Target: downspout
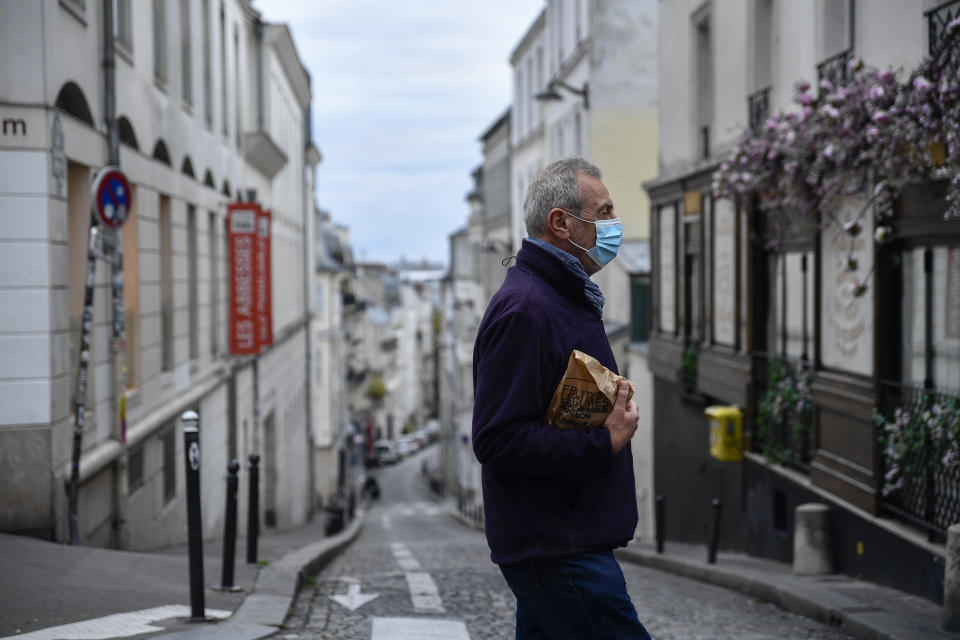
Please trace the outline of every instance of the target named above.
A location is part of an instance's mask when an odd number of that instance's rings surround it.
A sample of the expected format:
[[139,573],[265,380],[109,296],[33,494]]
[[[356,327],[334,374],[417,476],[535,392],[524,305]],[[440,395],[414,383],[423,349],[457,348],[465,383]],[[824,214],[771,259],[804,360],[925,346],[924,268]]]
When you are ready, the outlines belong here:
[[[127,483],[128,463],[126,439],[126,342],[123,297],[123,236],[121,228],[112,230],[114,249],[114,256],[111,264],[112,278],[112,310],[113,316],[111,366],[112,397],[111,408],[114,421],[113,436],[120,441],[121,451],[114,468],[114,523],[115,545],[119,550],[128,548],[127,513]],[[116,110],[115,56],[113,31],[114,19],[113,2],[103,1],[104,116],[107,133],[107,164],[119,167],[119,143]]]
[[256,21],[255,29],[257,41],[257,68],[258,88],[257,103],[258,107],[257,126],[257,130],[261,133],[264,129],[264,22],[258,17]]
[[[315,458],[316,454],[313,436],[313,387],[311,383],[312,363],[312,310],[310,306],[310,287],[315,274],[315,269],[310,260],[309,243],[314,240],[310,231],[311,201],[306,189],[302,189],[303,228],[304,296],[305,342],[306,354],[305,361],[306,435],[308,451],[308,519],[312,521],[314,517],[316,500],[315,492]],[[305,117],[304,133],[305,137],[303,155],[306,156],[306,150],[311,143],[311,127],[310,122],[311,102],[308,101]],[[310,183],[312,189],[312,179]]]

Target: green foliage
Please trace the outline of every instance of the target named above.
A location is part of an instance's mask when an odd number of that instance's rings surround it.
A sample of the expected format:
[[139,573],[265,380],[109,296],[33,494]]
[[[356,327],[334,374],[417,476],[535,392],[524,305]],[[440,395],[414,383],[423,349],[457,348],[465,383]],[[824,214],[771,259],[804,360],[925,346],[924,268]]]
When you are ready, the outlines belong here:
[[[809,432],[812,420],[811,374],[808,365],[802,361],[792,363],[775,355],[771,355],[769,361],[769,375],[767,389],[760,401],[757,416],[757,439],[761,446],[761,451],[768,459],[780,463],[790,460],[794,449],[793,444],[805,442],[809,436]],[[789,426],[789,438],[777,437],[783,426]]]
[[885,467],[883,494],[888,495],[901,488],[908,479],[921,476],[928,470],[954,466],[960,463],[960,398],[950,397],[937,399],[929,392],[922,396],[919,410],[911,412],[901,408],[895,408],[892,421],[876,410],[874,415],[878,428],[878,437],[884,457]]
[[369,383],[365,392],[365,396],[370,400],[374,402],[379,402],[383,400],[387,394],[387,390],[382,378],[380,375],[375,375]]
[[696,343],[691,343],[684,349],[682,362],[683,370],[683,387],[689,390],[693,390],[696,388],[699,347]]

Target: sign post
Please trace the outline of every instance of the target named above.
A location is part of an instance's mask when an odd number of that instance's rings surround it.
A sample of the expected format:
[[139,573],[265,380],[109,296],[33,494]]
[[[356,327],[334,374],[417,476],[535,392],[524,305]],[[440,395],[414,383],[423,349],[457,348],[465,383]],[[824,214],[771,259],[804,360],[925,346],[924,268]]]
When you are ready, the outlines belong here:
[[[98,172],[93,181],[92,190],[93,199],[89,232],[87,264],[85,278],[84,305],[81,328],[77,377],[74,402],[75,416],[68,509],[68,521],[70,544],[77,544],[79,536],[77,515],[79,480],[79,464],[81,455],[83,431],[85,426],[86,392],[90,354],[90,337],[93,321],[93,301],[96,259],[101,258],[114,266],[113,299],[114,325],[113,332],[115,345],[123,345],[124,325],[122,302],[122,271],[119,267],[122,263],[122,255],[116,245],[113,252],[103,252],[100,224],[118,229],[127,218],[132,202],[129,184],[125,176],[116,166],[106,166]],[[121,430],[121,440],[125,444],[125,433]],[[126,417],[121,415],[121,426]],[[118,400],[122,411],[123,402]]]

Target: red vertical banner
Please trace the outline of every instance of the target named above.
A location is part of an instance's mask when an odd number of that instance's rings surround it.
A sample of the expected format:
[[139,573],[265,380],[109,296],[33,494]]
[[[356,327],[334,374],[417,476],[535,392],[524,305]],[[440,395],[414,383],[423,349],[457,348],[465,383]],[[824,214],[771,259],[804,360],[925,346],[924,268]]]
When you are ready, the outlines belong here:
[[230,275],[229,290],[230,296],[228,328],[229,350],[230,355],[250,355],[259,353],[258,334],[256,323],[258,302],[255,278],[258,242],[257,238],[258,206],[254,203],[237,202],[228,205],[227,228]]
[[257,346],[259,350],[273,344],[272,311],[272,255],[271,216],[270,212],[258,210],[257,215],[257,231],[256,238],[257,246],[255,266],[256,308]]

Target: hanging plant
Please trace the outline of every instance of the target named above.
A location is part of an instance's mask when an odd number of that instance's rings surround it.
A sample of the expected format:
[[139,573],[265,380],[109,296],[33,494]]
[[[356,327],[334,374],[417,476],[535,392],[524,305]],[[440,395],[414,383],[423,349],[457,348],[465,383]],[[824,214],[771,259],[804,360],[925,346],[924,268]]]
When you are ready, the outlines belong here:
[[[767,388],[758,405],[757,420],[757,438],[760,444],[762,453],[769,459],[781,463],[790,460],[796,445],[807,442],[812,418],[812,409],[811,372],[808,364],[802,361],[792,363],[775,355],[771,355],[769,361],[769,375]],[[787,441],[777,437],[778,432],[784,427],[789,429]]]
[[[874,238],[879,244],[893,240],[891,221],[896,199],[908,182],[949,178],[947,217],[960,216],[960,80],[956,72],[960,17],[947,25],[945,42],[936,55],[925,60],[901,82],[896,70],[868,68],[858,57],[849,62],[848,82],[838,86],[821,79],[816,96],[806,81],[795,84],[796,109],[771,116],[759,129],[746,131],[731,154],[714,175],[713,195],[728,198],[757,198],[770,213],[771,234],[766,248],[778,252],[789,232],[804,227],[822,229],[832,222],[850,238],[847,270],[857,271],[853,245],[863,228],[862,219],[872,209],[874,213]],[[869,194],[862,208],[851,220],[834,219],[838,196]],[[865,274],[854,287],[853,295],[864,295],[870,274]]]

